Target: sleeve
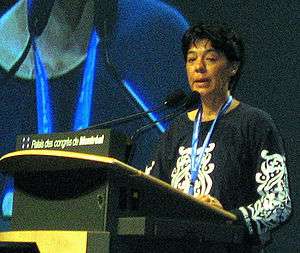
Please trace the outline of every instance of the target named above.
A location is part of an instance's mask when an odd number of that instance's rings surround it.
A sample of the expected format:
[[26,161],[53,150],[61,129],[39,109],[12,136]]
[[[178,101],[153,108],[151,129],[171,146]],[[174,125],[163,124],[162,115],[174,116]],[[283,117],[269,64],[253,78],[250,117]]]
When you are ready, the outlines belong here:
[[275,125],[270,117],[257,120],[249,132],[250,142],[250,152],[252,163],[255,167],[255,173],[254,178],[255,180],[256,200],[248,205],[239,207],[236,213],[238,217],[242,218],[248,230],[250,235],[258,235],[261,237],[272,229],[276,227],[288,219],[291,212],[291,201],[289,193],[288,177],[286,164],[286,160],[283,142],[279,133]]

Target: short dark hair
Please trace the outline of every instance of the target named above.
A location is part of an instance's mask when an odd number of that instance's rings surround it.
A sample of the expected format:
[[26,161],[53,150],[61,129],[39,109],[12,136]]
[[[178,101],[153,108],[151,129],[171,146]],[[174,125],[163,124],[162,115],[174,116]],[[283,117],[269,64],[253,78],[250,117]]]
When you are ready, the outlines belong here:
[[194,44],[198,41],[203,39],[207,39],[211,42],[214,49],[223,53],[230,62],[238,62],[239,66],[237,73],[231,78],[229,86],[229,90],[233,93],[236,87],[236,85],[240,77],[241,72],[244,62],[244,46],[242,40],[231,30],[220,25],[212,25],[198,24],[190,27],[185,33],[182,38],[182,49],[184,57],[185,63],[187,60],[187,54],[192,44]]

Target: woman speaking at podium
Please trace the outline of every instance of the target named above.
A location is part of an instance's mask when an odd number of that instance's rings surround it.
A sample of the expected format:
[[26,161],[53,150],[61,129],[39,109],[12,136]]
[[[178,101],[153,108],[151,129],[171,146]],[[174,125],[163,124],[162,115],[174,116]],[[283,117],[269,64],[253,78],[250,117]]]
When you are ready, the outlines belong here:
[[288,219],[291,209],[285,155],[282,139],[271,118],[267,113],[237,100],[232,97],[243,66],[244,54],[242,41],[231,31],[219,26],[200,25],[193,26],[186,31],[182,39],[182,46],[188,80],[191,90],[198,92],[201,97],[198,108],[176,119],[171,128],[161,138],[156,151],[156,158],[145,171],[169,183],[175,188],[217,207],[232,211],[238,218],[237,223],[244,225],[249,237],[242,250],[240,246],[226,245],[214,251],[214,246],[207,248],[205,252],[244,252],[253,252],[253,241],[261,243],[261,239],[272,229]]

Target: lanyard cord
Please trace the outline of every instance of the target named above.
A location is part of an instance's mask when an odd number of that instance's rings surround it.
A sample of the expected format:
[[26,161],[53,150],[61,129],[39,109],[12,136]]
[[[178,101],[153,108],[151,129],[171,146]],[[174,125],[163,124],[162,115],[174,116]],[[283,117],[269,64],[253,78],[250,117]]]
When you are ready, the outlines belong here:
[[203,143],[203,145],[200,149],[199,155],[197,156],[198,143],[200,142],[201,125],[202,113],[202,107],[200,102],[199,107],[197,114],[196,115],[196,120],[194,121],[194,125],[192,138],[192,142],[191,165],[191,177],[188,192],[190,195],[194,195],[194,185],[198,175],[201,170],[203,156],[213,133],[216,127],[216,125],[227,110],[230,106],[233,100],[232,96],[229,96],[227,100],[223,105],[219,111],[210,128]]

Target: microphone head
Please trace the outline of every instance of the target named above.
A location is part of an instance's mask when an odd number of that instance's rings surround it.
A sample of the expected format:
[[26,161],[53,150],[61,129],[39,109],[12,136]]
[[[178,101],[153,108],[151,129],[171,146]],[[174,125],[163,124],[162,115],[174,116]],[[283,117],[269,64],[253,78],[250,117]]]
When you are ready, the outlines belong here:
[[182,89],[176,89],[173,93],[169,94],[165,99],[164,104],[165,105],[169,107],[172,107],[177,106],[183,103],[187,96],[186,95]]
[[198,108],[200,103],[201,103],[201,97],[199,93],[195,91],[193,91],[186,99],[185,103],[184,105],[185,109],[189,110],[193,110]]

